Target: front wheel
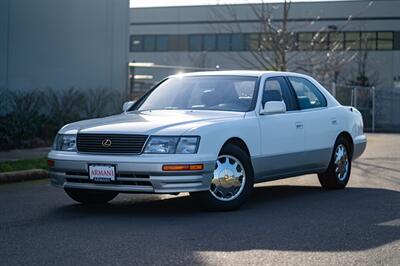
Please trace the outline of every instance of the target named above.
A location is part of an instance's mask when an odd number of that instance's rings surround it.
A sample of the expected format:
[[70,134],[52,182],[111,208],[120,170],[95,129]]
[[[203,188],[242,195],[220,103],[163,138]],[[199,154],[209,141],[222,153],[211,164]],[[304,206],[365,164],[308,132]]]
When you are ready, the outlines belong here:
[[208,191],[192,193],[191,194],[197,201],[208,209],[213,210],[220,210],[224,211],[237,209],[242,205],[252,192],[254,182],[250,158],[243,150],[236,146],[228,144],[221,151],[216,161],[214,173],[211,182],[210,188]]
[[334,149],[329,166],[326,172],[318,174],[319,181],[322,187],[326,189],[340,189],[344,188],[347,184],[349,180],[351,171],[351,162],[350,145],[348,141],[344,138],[339,138],[335,144]]
[[110,201],[115,198],[118,194],[117,192],[109,191],[101,191],[95,190],[79,189],[65,188],[65,191],[68,195],[70,197],[74,200],[80,203],[85,204],[104,204]]

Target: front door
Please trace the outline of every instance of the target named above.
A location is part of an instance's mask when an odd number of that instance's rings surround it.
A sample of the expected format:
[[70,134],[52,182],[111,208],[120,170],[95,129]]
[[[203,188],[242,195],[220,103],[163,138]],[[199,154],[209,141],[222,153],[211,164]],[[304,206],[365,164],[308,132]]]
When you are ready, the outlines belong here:
[[256,161],[256,167],[258,171],[256,175],[263,179],[273,179],[278,178],[282,175],[298,172],[304,163],[304,159],[302,155],[305,139],[302,115],[298,110],[298,105],[294,93],[289,87],[285,77],[271,77],[266,80],[263,88],[262,105],[264,108],[266,101],[285,101],[287,112],[283,113],[275,114],[260,115],[259,119],[261,134],[262,155]]

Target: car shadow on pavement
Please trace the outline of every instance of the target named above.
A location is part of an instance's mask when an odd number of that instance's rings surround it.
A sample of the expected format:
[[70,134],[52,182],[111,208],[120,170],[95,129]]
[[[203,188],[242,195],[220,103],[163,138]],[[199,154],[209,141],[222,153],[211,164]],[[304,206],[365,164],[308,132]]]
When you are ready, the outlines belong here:
[[[200,251],[236,251],[258,249],[293,251],[353,251],[364,250],[387,244],[400,239],[400,192],[386,189],[352,187],[342,190],[327,191],[318,187],[294,186],[264,186],[256,187],[252,197],[240,210],[231,212],[204,212],[187,196],[162,199],[158,195],[139,198],[126,196],[119,197],[108,205],[98,206],[67,205],[53,210],[49,217],[74,220],[74,225],[83,227],[90,226],[90,230],[99,225],[97,221],[101,221],[101,234],[108,234],[115,239],[115,235],[120,235],[123,242],[130,237],[135,241],[144,241],[149,245],[167,245],[170,249],[177,248],[190,249],[191,252]],[[111,229],[109,233],[105,228]]]

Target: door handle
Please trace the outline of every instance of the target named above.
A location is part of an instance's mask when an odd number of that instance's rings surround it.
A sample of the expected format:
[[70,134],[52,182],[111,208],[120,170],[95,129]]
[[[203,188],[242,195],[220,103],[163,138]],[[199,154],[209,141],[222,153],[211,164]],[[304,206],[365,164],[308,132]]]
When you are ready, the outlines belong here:
[[296,125],[296,129],[302,129],[303,127],[303,123],[301,122],[296,122],[295,125]]
[[333,125],[337,125],[337,119],[336,118],[332,118],[331,121],[332,126]]

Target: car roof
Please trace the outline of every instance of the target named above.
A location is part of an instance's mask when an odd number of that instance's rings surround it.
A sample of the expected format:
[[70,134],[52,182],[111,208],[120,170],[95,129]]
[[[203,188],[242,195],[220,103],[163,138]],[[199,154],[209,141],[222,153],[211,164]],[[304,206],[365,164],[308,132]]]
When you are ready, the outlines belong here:
[[244,76],[259,77],[265,75],[275,76],[277,75],[290,76],[288,75],[301,76],[308,77],[308,76],[297,73],[291,72],[271,71],[249,70],[225,70],[223,71],[209,71],[195,72],[183,73],[170,76],[170,77],[201,76]]

